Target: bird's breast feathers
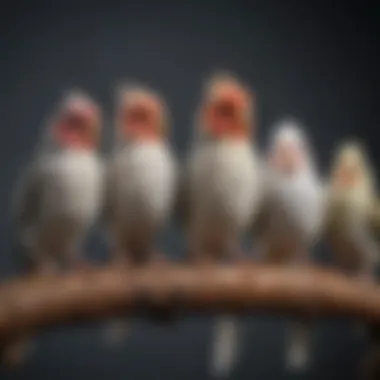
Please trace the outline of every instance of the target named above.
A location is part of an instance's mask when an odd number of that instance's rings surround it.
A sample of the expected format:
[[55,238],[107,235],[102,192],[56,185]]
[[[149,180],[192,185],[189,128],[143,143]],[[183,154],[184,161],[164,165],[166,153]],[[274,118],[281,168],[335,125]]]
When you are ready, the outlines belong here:
[[247,224],[257,209],[261,196],[261,181],[259,165],[252,148],[249,143],[235,142],[221,142],[211,146],[204,146],[195,151],[190,162],[190,182],[191,192],[195,206],[199,208],[203,213],[217,215],[218,213],[222,218],[227,217],[239,224]]
[[168,213],[173,200],[176,183],[176,164],[171,153],[169,146],[163,143],[140,143],[126,148],[117,154],[114,164],[116,167],[114,180],[115,192],[117,198],[116,202],[126,211],[136,210],[136,214],[145,212],[163,215]]
[[321,183],[312,175],[301,176],[297,178],[275,178],[272,184],[272,190],[274,198],[275,207],[273,212],[277,214],[277,218],[278,222],[288,223],[295,228],[306,237],[314,238],[321,226],[325,210],[325,194]]
[[95,154],[68,151],[56,153],[48,157],[44,158],[44,170],[45,174],[43,177],[44,184],[43,189],[43,206],[42,215],[63,214],[84,219],[93,219],[99,210],[101,204],[103,188],[103,167],[99,157]]

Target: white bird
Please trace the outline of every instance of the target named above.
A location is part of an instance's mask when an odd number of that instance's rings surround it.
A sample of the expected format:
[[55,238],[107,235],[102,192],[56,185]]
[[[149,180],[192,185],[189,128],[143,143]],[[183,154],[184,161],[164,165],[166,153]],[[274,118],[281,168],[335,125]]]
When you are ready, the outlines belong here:
[[[295,120],[288,119],[279,123],[274,130],[270,144],[267,165],[266,197],[263,215],[259,218],[260,228],[257,232],[259,237],[259,251],[263,260],[296,267],[307,262],[310,258],[310,251],[319,238],[321,233],[326,205],[326,197],[324,187],[316,170],[311,148],[304,132]],[[286,364],[289,368],[302,369],[306,367],[309,361],[309,349],[310,331],[307,323],[296,323],[290,337],[286,354]]]
[[[188,201],[183,203],[187,209],[187,222],[190,256],[197,263],[241,257],[240,239],[258,213],[262,196],[261,172],[252,139],[253,121],[253,95],[244,85],[231,75],[220,73],[211,78],[206,87],[200,108],[197,129],[197,137],[189,159],[187,177],[184,182],[184,192]],[[227,316],[216,322],[211,362],[211,372],[217,376],[227,376],[236,362],[238,345],[237,327],[234,320]]]
[[81,250],[83,242],[90,228],[96,220],[101,207],[103,188],[103,164],[97,151],[101,127],[101,116],[99,107],[84,92],[72,91],[63,99],[48,128],[46,135],[37,151],[36,156],[28,166],[16,189],[14,204],[14,217],[17,234],[27,261],[29,262],[28,271],[52,272],[57,270],[60,263],[74,267],[85,262]]
[[[155,244],[158,236],[169,222],[174,204],[177,182],[177,164],[169,142],[169,117],[167,105],[162,97],[152,90],[139,86],[123,89],[120,96],[117,113],[116,132],[116,146],[108,164],[107,187],[104,221],[113,249],[114,259],[117,263],[134,265],[147,263],[159,257]],[[117,321],[114,325],[114,332],[110,331],[109,337],[112,343],[119,342],[126,333],[126,326],[124,321]]]
[[52,270],[60,260],[72,265],[82,262],[80,248],[83,241],[91,225],[95,222],[101,207],[103,188],[103,164],[97,152],[101,126],[100,111],[98,107],[88,96],[78,92],[70,92],[63,100],[47,131],[46,137],[39,148],[36,156],[26,170],[20,181],[15,198],[14,218],[19,237],[26,254],[35,265],[36,270]]

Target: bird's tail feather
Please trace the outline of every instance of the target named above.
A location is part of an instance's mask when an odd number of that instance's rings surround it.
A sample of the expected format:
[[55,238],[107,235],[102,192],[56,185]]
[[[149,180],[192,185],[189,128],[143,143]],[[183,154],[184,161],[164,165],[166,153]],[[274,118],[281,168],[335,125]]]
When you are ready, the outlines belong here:
[[129,324],[127,320],[123,319],[119,318],[121,319],[115,319],[109,322],[110,323],[106,326],[105,337],[106,343],[111,346],[115,346],[119,345],[127,338],[129,331]]
[[211,350],[211,366],[210,371],[213,376],[218,377],[224,377],[229,375],[233,369],[238,357],[239,335],[238,324],[235,318],[227,316],[222,316],[215,322],[212,346]]
[[310,351],[311,331],[310,327],[307,323],[297,322],[291,326],[290,331],[290,335],[289,339],[287,343],[286,352],[286,367],[290,370],[296,370],[294,371],[304,370],[308,367],[310,360]]

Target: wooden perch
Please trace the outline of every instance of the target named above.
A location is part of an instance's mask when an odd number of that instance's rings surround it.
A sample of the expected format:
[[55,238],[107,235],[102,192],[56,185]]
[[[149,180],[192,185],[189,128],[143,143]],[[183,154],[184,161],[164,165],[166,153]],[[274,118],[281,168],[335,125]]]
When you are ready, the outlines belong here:
[[314,317],[325,316],[344,316],[355,317],[371,323],[380,323],[380,287],[348,278],[326,270],[315,268],[305,268],[291,269],[245,263],[233,266],[205,266],[200,268],[176,264],[160,264],[138,268],[117,268],[113,267],[95,268],[85,271],[65,274],[58,276],[40,276],[15,279],[0,285],[0,342],[4,344],[18,336],[33,332],[46,326],[83,319],[88,320],[101,318],[122,312],[134,312],[149,306],[151,310],[210,312],[222,309],[235,312],[259,310],[280,313],[306,314]]

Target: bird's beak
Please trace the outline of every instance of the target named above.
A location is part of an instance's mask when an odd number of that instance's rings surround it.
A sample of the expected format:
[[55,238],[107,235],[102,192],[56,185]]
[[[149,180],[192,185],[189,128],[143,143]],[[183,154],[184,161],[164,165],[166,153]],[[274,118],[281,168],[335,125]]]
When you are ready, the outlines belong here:
[[67,146],[83,149],[93,149],[98,146],[100,139],[100,123],[99,116],[93,112],[87,112],[76,110],[68,110],[63,116],[62,121],[57,126],[57,138],[60,143]]
[[296,147],[291,146],[283,144],[275,148],[272,156],[270,160],[270,165],[281,172],[291,174],[297,172],[304,164],[303,153],[299,151]]
[[136,139],[141,140],[157,140],[160,135],[160,128],[157,116],[155,111],[153,108],[143,104],[139,105],[136,105],[125,108],[124,114],[122,118],[122,128],[124,135],[128,138]]
[[245,116],[247,106],[239,94],[231,91],[220,95],[211,100],[206,107],[205,118],[206,125],[208,132],[218,137],[232,137],[239,138],[246,137],[249,130]]
[[360,178],[360,174],[358,170],[354,167],[350,165],[343,165],[338,171],[337,178],[340,184],[345,187],[350,187],[356,184]]

